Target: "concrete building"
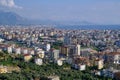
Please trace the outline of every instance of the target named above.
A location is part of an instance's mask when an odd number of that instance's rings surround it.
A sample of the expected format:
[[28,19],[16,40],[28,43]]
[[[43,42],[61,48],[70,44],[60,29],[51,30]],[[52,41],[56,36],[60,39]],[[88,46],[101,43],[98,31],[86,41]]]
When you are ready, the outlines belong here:
[[80,45],[78,44],[74,45],[65,45],[60,48],[60,53],[66,56],[68,56],[79,55],[80,57]]
[[14,49],[15,54],[21,54],[21,48],[19,47],[15,48]]
[[65,61],[69,64],[72,64],[73,63],[73,59],[71,58],[69,58]]
[[73,67],[78,70],[82,71],[86,70],[86,65],[84,64],[74,64]]
[[66,56],[70,55],[69,54],[69,47],[67,46],[61,46],[60,49],[60,53]]
[[86,70],[86,65],[84,64],[78,64],[78,70],[82,71],[85,70]]
[[4,39],[0,38],[0,43],[4,41]]
[[59,59],[58,61],[57,59],[57,65],[62,66],[63,65],[63,61]]
[[38,51],[36,52],[38,57],[40,58],[44,58],[45,54],[45,51],[41,50],[43,49],[38,49],[40,50],[36,50]]
[[75,54],[80,56],[80,45],[78,43],[75,47]]
[[27,54],[24,55],[24,60],[25,62],[29,62],[31,60],[32,56],[33,55]]
[[34,50],[30,50],[28,51],[31,55],[35,55],[35,51]]
[[43,64],[43,60],[39,58],[37,58],[36,57],[35,62],[37,65],[42,65]]
[[13,51],[12,46],[8,46],[7,49],[8,54],[9,53],[10,53],[14,52],[12,51],[12,49]]
[[59,55],[60,51],[58,50],[53,50],[51,54],[52,61],[53,60],[58,60],[59,59]]
[[97,65],[98,69],[102,69],[104,66],[104,60],[102,59],[98,59],[96,60],[95,61],[95,65]]
[[51,47],[51,45],[50,44],[46,44],[45,46],[45,50],[48,51],[50,51]]
[[22,50],[22,54],[27,54],[28,53],[28,49],[27,48],[23,48]]

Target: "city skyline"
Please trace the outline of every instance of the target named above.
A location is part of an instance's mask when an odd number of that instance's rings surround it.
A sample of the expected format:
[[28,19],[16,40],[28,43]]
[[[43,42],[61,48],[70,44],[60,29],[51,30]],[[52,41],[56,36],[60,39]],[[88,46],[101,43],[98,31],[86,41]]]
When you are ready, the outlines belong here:
[[0,0],[0,10],[11,11],[15,12],[24,17],[32,19],[43,20],[63,21],[84,21],[97,24],[119,24],[120,20],[120,1],[118,0],[99,0],[101,1],[95,0],[90,0],[92,1],[84,0],[74,0],[76,1],[70,0],[62,0],[58,1],[54,0],[44,0],[46,1],[40,0],[21,0]]

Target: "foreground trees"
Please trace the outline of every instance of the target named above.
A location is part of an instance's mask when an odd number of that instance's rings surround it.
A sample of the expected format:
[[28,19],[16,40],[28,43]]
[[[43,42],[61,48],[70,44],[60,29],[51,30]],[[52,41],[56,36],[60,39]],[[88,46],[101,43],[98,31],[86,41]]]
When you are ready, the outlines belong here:
[[[27,62],[27,63],[22,60],[22,56],[18,56],[21,58],[16,57],[18,58],[14,58],[10,56],[9,57],[8,55],[6,60],[0,60],[0,65],[13,65],[17,66],[16,65],[20,67],[21,69],[21,71],[19,72],[15,72],[4,74],[0,74],[0,80],[35,80],[33,79],[47,80],[46,77],[52,75],[58,75],[60,78],[60,80],[113,80],[111,79],[102,77],[94,76],[89,73],[89,70],[88,70],[84,72],[78,71],[80,70],[75,70],[71,69],[70,65],[69,64],[65,64],[62,66],[57,66],[57,65],[52,63],[46,64],[44,64],[41,66],[36,65],[34,62]],[[0,53],[0,57],[3,57],[3,54]],[[5,55],[7,55],[6,53]]]

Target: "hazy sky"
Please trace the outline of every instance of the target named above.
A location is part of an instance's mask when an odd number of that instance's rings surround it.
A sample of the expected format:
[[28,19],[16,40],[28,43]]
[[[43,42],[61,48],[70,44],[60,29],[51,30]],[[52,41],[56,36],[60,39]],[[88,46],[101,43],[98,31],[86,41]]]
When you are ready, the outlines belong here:
[[105,24],[120,24],[120,0],[0,0],[0,6],[2,9],[15,11],[21,15],[25,17],[35,19],[48,20],[65,21],[86,21],[94,23]]

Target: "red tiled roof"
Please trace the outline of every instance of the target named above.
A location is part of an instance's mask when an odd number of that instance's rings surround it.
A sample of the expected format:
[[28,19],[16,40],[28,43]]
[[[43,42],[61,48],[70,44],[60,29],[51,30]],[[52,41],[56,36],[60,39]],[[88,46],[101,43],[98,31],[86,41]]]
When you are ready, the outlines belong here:
[[30,56],[30,54],[24,54],[24,56]]

